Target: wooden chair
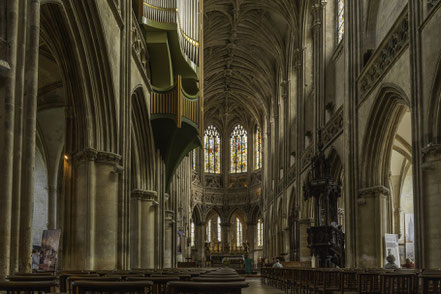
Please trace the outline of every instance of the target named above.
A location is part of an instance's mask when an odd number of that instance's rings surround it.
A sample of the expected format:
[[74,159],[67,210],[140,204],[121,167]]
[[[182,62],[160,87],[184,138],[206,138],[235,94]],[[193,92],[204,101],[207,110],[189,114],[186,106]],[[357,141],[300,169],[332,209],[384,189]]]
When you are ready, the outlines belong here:
[[167,283],[171,281],[179,281],[179,277],[174,276],[162,276],[160,277],[143,277],[145,278],[129,277],[128,276],[127,281],[151,281],[153,284],[153,289],[152,293],[155,294],[167,294],[168,289],[167,288]]
[[56,281],[57,279],[57,277],[53,275],[29,275],[20,276],[22,275],[15,275],[13,276],[8,276],[6,279],[10,281]]
[[331,269],[327,270],[323,270],[323,284],[316,288],[316,292],[314,293],[332,294],[332,293],[341,291],[341,287],[342,271],[341,271],[337,269]]
[[150,294],[152,293],[152,287],[153,283],[150,281],[130,281],[132,282],[124,281],[112,281],[108,282],[102,281],[77,281],[73,283],[73,293],[78,294],[95,293],[93,294],[104,293],[108,294],[112,293],[116,293],[121,294],[125,293]]
[[334,293],[339,293],[343,294],[344,293],[349,294],[353,294],[358,293],[358,278],[357,271],[353,270],[343,269],[340,274],[341,275],[340,282],[340,290],[338,291],[334,291]]
[[52,281],[34,282],[36,281],[18,281],[20,282],[12,281],[0,281],[0,291],[6,291],[7,294],[19,294],[24,293],[28,294],[33,293],[44,293],[55,292],[57,284],[56,282]]
[[425,270],[419,275],[421,282],[422,293],[427,294],[441,294],[441,270]]
[[67,284],[67,279],[72,276],[79,277],[98,277],[101,275],[97,274],[91,274],[84,272],[80,272],[76,271],[78,272],[64,272],[60,273],[59,278],[59,282],[60,292],[67,292],[67,291],[70,287],[68,283]]
[[389,272],[381,274],[381,294],[418,294],[418,280],[416,272],[404,272],[398,271],[396,272]]
[[239,277],[223,278],[219,278],[201,277],[196,277],[191,279],[191,280],[197,282],[241,282],[245,281],[245,278]]
[[240,294],[242,289],[248,287],[248,283],[244,282],[224,282],[220,283],[214,282],[195,282],[184,281],[180,282],[169,282],[168,285],[170,294],[192,294],[190,293],[199,294]]
[[73,283],[79,281],[91,281],[106,282],[121,281],[122,279],[121,277],[117,276],[117,277],[91,276],[81,277],[83,276],[71,276],[66,279],[67,288],[67,293],[74,293],[73,290]]
[[380,275],[384,273],[384,271],[378,270],[367,270],[369,271],[359,272],[358,275],[358,282],[357,293],[362,294],[380,294],[381,292],[381,280]]

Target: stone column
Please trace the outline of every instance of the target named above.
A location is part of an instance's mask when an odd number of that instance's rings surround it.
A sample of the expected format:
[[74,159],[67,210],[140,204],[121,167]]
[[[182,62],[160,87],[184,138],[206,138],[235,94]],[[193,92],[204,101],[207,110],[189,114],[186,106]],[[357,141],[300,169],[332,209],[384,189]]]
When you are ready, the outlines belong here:
[[115,270],[118,263],[117,253],[118,235],[118,178],[122,169],[118,164],[121,159],[120,155],[107,152],[100,152],[90,147],[74,155],[73,181],[73,194],[70,203],[66,203],[70,208],[68,217],[70,226],[65,228],[65,269]]
[[257,232],[256,223],[254,222],[248,222],[247,225],[247,236],[245,240],[249,245],[248,258],[253,259],[253,263],[256,264],[257,261],[255,257],[255,248],[257,248]]
[[440,195],[441,191],[441,186],[440,182],[441,174],[441,145],[434,145],[434,146],[423,148],[423,167],[422,172],[423,195],[420,196],[422,203],[421,223],[425,225],[421,227],[423,239],[421,248],[424,249],[423,256],[423,263],[426,268],[441,268],[441,251],[440,247],[441,241],[440,227],[441,221],[441,199]]
[[359,192],[357,201],[358,205],[357,232],[357,242],[358,246],[357,251],[357,266],[369,268],[382,267],[384,256],[384,234],[388,232],[388,200],[390,192],[385,186],[376,186],[374,187],[360,189]]
[[6,16],[6,21],[2,20],[3,23],[7,24],[8,47],[7,54],[2,62],[0,76],[4,83],[0,88],[2,98],[0,108],[2,115],[0,119],[0,148],[0,163],[1,167],[0,174],[0,235],[3,239],[0,243],[0,278],[9,274],[10,251],[11,227],[11,218],[13,171],[14,127],[14,107],[16,75],[17,49],[18,16],[19,12],[18,1],[9,1]]
[[165,235],[164,258],[163,268],[171,268],[172,266],[172,258],[173,250],[172,246],[173,242],[172,243],[173,237],[173,231],[174,217],[173,219],[174,212],[170,210],[166,210],[165,224]]
[[131,268],[154,268],[155,264],[155,215],[156,205],[158,205],[157,198],[157,192],[145,190],[136,189],[131,192],[132,197],[131,204],[131,214],[130,218],[131,228],[130,227],[131,235]]
[[323,127],[325,123],[324,98],[324,88],[325,64],[324,60],[325,44],[324,24],[325,16],[325,9],[326,1],[320,0],[314,0],[312,11],[313,25],[312,23],[313,35],[313,72],[314,84],[315,106],[315,128],[314,133],[315,137],[314,142],[318,143],[317,134],[317,130]]
[[307,229],[311,227],[311,224],[312,220],[310,219],[302,219],[304,220],[299,220],[299,236],[300,234],[299,249],[300,261],[303,262],[310,262],[311,260],[311,254],[310,249],[306,246],[308,245],[307,240],[308,232],[307,234]]
[[141,200],[141,212],[142,216],[141,231],[141,268],[154,268],[155,264],[154,262],[155,250],[155,215],[156,205],[158,205],[157,198],[157,193],[154,191],[145,191]]
[[192,255],[193,260],[201,264],[202,266],[204,259],[205,261],[204,248],[204,231],[205,223],[203,222],[195,222],[195,247],[192,251],[193,257]]
[[23,157],[22,178],[22,189],[20,207],[20,229],[19,252],[19,272],[30,272],[32,263],[31,259],[32,249],[32,227],[33,215],[34,193],[34,170],[35,164],[36,132],[37,101],[38,89],[38,71],[40,27],[40,0],[34,0],[29,3],[29,21],[28,25],[29,33],[27,37],[25,81],[24,114]]
[[[20,1],[19,6],[20,16],[18,36],[16,73],[15,96],[15,122],[14,126],[15,130],[14,139],[13,182],[12,215],[11,223],[10,272],[12,273],[18,271],[19,253],[20,212],[20,204],[22,185],[21,179],[22,177],[22,167],[23,133],[23,115],[24,93],[25,73],[26,37],[27,3]],[[13,44],[11,44],[11,50],[13,50]]]

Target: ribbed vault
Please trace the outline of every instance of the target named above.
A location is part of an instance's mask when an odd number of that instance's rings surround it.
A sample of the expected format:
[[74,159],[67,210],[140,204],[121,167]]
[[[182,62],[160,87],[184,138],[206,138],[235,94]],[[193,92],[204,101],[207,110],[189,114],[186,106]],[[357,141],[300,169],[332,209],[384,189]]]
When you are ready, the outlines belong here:
[[208,120],[218,119],[226,123],[231,119],[243,120],[245,116],[250,116],[259,122],[270,112],[272,100],[278,95],[279,81],[287,79],[287,73],[290,67],[292,53],[299,29],[299,6],[301,1],[293,0],[205,0],[204,5],[204,75],[205,115]]

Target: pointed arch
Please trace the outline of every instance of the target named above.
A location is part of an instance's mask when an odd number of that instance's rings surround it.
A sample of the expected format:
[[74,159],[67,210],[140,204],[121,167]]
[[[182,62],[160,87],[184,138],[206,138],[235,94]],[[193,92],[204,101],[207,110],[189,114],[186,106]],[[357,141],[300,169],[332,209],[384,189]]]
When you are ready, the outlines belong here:
[[[71,121],[68,127],[72,132],[66,145],[69,153],[75,153],[89,147],[102,151],[118,153],[118,146],[119,142],[116,115],[115,93],[111,76],[109,54],[102,54],[106,49],[104,31],[100,19],[97,5],[94,1],[81,2],[57,1],[44,1],[41,6],[41,28],[40,32],[41,40],[48,47],[61,70],[62,79],[67,99],[69,117]],[[86,20],[80,22],[79,19]]]
[[410,102],[403,90],[397,86],[392,84],[384,84],[376,97],[366,125],[366,130],[363,141],[361,168],[361,187],[370,187],[382,185],[387,188],[390,166],[390,158],[393,146],[394,134],[396,133],[398,125],[406,110],[409,108]]
[[143,86],[138,86],[133,91],[131,96],[132,98],[131,121],[132,156],[131,160],[132,172],[131,176],[132,180],[132,189],[151,190],[156,191],[155,154],[155,150],[153,134],[150,121],[146,95],[145,96]]
[[436,70],[432,84],[431,95],[430,99],[429,116],[428,114],[429,119],[424,123],[426,123],[427,137],[427,143],[441,144],[441,53],[438,57]]

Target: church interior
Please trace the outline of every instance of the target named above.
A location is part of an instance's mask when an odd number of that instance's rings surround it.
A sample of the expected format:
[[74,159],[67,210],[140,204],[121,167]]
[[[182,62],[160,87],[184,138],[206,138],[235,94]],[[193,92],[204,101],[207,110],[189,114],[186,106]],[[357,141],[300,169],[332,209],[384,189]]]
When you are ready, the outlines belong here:
[[376,293],[380,294],[441,293],[441,0],[17,0],[0,0],[0,290],[69,293]]

